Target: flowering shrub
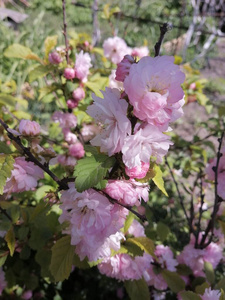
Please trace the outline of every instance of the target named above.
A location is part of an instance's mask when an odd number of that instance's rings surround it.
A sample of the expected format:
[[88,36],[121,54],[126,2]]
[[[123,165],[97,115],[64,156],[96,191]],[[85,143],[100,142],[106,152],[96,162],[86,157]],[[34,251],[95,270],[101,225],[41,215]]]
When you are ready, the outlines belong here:
[[[192,142],[185,141],[173,131],[174,122],[182,117],[185,93],[183,89],[187,84],[182,67],[174,63],[174,56],[150,56],[147,47],[131,49],[121,37],[108,38],[103,44],[102,67],[109,59],[113,66],[108,73],[100,72],[90,58],[100,52],[86,41],[76,46],[66,40],[66,47],[57,47],[57,37],[46,38],[44,58],[40,58],[28,48],[21,45],[11,45],[4,53],[5,57],[36,60],[28,75],[33,81],[45,77],[46,86],[39,88],[39,101],[52,94],[54,98],[49,123],[42,124],[28,112],[26,99],[15,98],[9,93],[4,96],[17,104],[17,110],[3,102],[0,121],[2,130],[0,145],[0,208],[1,212],[0,221],[0,292],[3,298],[12,295],[21,299],[42,299],[50,297],[48,292],[52,287],[55,295],[62,293],[59,287],[53,286],[53,282],[63,282],[80,269],[94,268],[100,274],[118,280],[117,298],[144,299],[224,299],[224,235],[225,166],[223,141],[224,129],[224,118],[219,109],[220,120],[213,118],[205,127],[220,138],[216,146],[196,136]],[[196,85],[192,82],[188,89],[196,90]],[[204,146],[211,148],[211,154],[207,153]],[[213,189],[214,195],[206,196]],[[17,112],[24,117],[18,119]],[[189,183],[183,181],[189,177]]]

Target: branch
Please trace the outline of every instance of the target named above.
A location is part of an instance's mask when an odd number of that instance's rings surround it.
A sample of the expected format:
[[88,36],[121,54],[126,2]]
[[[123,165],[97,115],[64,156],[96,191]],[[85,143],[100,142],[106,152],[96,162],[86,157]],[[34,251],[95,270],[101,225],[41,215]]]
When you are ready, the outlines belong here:
[[160,26],[160,36],[158,41],[155,45],[154,50],[155,48],[155,57],[159,56],[160,52],[161,45],[163,40],[166,33],[172,29],[172,24],[168,23],[162,23],[164,24]]
[[68,52],[69,48],[68,44],[67,31],[66,15],[65,0],[62,0],[63,17],[63,34],[65,39],[65,43],[66,49],[65,47],[66,55],[66,59],[68,65],[69,63],[69,56]]
[[9,138],[17,144],[29,161],[33,162],[34,164],[38,166],[45,172],[50,175],[51,178],[59,185],[60,189],[65,190],[69,189],[68,188],[68,185],[64,179],[60,180],[44,163],[44,165],[30,152],[29,148],[25,147],[22,143],[19,136],[14,136],[9,130],[9,128],[7,124],[1,119],[0,118],[0,123],[4,128],[7,132]]
[[[213,211],[211,215],[211,218],[205,231],[205,233],[201,240],[200,247],[202,249],[206,248],[211,242],[213,237],[214,231],[215,221],[216,215],[218,211],[220,203],[220,198],[218,195],[218,188],[217,190],[218,182],[218,171],[220,159],[222,156],[221,150],[223,138],[224,136],[224,131],[223,131],[220,138],[218,140],[219,144],[217,153],[217,157],[216,166],[212,168],[215,173],[215,181],[214,186],[215,184],[214,193],[215,197]],[[205,244],[204,244],[210,231],[211,231],[211,235],[208,242]]]

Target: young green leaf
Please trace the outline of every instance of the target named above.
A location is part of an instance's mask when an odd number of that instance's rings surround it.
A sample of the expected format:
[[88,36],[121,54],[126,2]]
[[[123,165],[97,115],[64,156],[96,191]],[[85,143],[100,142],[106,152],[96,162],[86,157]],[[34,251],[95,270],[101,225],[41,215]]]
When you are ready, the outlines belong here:
[[6,234],[5,237],[5,239],[7,243],[7,245],[10,251],[10,255],[13,256],[13,252],[14,254],[16,240],[15,239],[14,229],[12,225]]
[[4,187],[7,179],[8,178],[11,176],[11,172],[13,168],[14,160],[14,158],[10,155],[4,154],[0,154],[0,195],[3,194]]
[[176,293],[177,293],[185,289],[185,282],[180,277],[177,273],[169,271],[170,270],[163,270],[161,274],[171,290]]
[[166,191],[164,186],[164,182],[161,169],[159,169],[161,168],[157,165],[154,166],[154,172],[155,170],[156,174],[153,178],[153,181],[160,190],[168,197],[168,195]]
[[131,300],[138,300],[136,299],[145,300],[150,300],[150,295],[149,291],[148,286],[145,280],[143,278],[139,280],[129,281],[125,281],[124,285],[125,285],[126,290]]
[[128,242],[136,244],[137,246],[147,253],[153,256],[154,257],[155,257],[154,250],[155,249],[153,241],[146,237],[136,237],[132,238],[128,238],[127,241]]

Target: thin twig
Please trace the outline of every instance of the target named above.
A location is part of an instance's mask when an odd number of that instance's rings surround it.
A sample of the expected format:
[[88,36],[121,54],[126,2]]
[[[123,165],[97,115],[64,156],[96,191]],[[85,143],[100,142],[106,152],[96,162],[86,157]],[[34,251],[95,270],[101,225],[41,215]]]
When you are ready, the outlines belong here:
[[65,50],[66,54],[66,59],[68,65],[69,63],[69,53],[68,55],[69,47],[67,35],[67,30],[66,15],[65,0],[62,0],[63,17],[63,33],[65,40],[65,46],[66,46]]
[[10,215],[8,214],[6,210],[1,207],[0,208],[0,212],[6,216],[11,222],[12,220],[12,219]]
[[160,28],[160,36],[158,41],[155,45],[154,50],[155,48],[155,57],[159,56],[160,52],[161,45],[165,35],[168,31],[172,29],[172,24],[168,23],[163,23],[162,27],[161,25]]
[[198,246],[198,243],[199,235],[201,231],[201,220],[203,212],[203,207],[205,194],[204,196],[203,191],[203,186],[202,173],[200,170],[200,197],[201,201],[199,209],[199,214],[197,226],[197,230],[195,243],[195,247],[197,250]]
[[[211,218],[205,231],[205,233],[202,238],[200,245],[200,248],[203,249],[207,247],[211,242],[213,237],[214,232],[214,228],[216,215],[218,211],[220,202],[219,199],[220,198],[218,195],[218,171],[220,159],[222,155],[221,150],[224,135],[224,131],[223,131],[220,138],[218,140],[219,144],[217,153],[217,157],[216,166],[212,168],[215,173],[214,193],[214,195],[215,195],[213,211],[211,215]],[[211,235],[207,243],[205,244],[204,244],[207,238],[210,231],[211,231]]]

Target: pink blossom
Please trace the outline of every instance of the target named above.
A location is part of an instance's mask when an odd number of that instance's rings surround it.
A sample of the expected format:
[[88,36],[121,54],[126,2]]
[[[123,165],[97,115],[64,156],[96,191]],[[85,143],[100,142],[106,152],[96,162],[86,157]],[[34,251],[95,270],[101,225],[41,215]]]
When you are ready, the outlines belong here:
[[75,78],[75,70],[72,68],[65,68],[64,73],[64,77],[69,80]]
[[74,100],[76,100],[78,102],[85,98],[85,92],[83,88],[81,87],[79,87],[75,89],[72,94]]
[[26,291],[22,294],[21,299],[27,300],[31,299],[33,295],[32,290],[27,290],[29,291]]
[[36,187],[38,183],[37,181],[45,176],[42,170],[32,162],[28,161],[24,160],[26,159],[22,157],[16,157],[14,165],[14,169],[12,170],[11,177],[7,179],[6,184],[4,188],[4,193],[11,192],[9,193],[27,191],[31,190]]
[[133,135],[127,136],[125,139],[124,144],[122,148],[123,157],[123,161],[127,168],[131,169],[142,165],[143,162],[148,164],[151,156],[155,156],[157,158],[156,162],[158,163],[162,162],[162,158],[168,153],[169,146],[173,144],[170,140],[169,136],[164,134],[156,127],[152,125],[148,124],[143,127],[140,127],[138,131]]
[[73,184],[70,184],[68,191],[63,191],[61,199],[62,203],[60,207],[63,212],[58,221],[62,223],[65,221],[69,222],[70,226],[66,232],[71,235],[71,244],[76,246],[76,251],[82,260],[87,255],[90,261],[98,259],[99,249],[111,235],[116,233],[123,225],[125,220],[125,214],[122,218],[123,211],[126,209],[122,209],[116,205],[112,205],[106,197],[92,189],[87,190],[81,193],[77,192]]
[[121,90],[123,89],[123,83],[119,81],[118,81],[115,79],[116,75],[116,70],[112,70],[110,75],[109,78],[109,85],[107,85],[111,88],[115,88]]
[[132,56],[139,56],[137,57],[141,58],[145,56],[148,56],[149,55],[149,51],[148,47],[144,46],[140,47],[136,47],[132,49]]
[[[130,181],[122,180],[109,180],[105,189],[105,191],[108,195],[114,199],[119,201],[127,205],[131,205],[131,206],[135,205],[137,201],[141,198],[142,194],[142,190],[136,189],[137,186]],[[146,189],[148,193],[148,187],[145,187],[141,189]]]
[[86,142],[92,139],[93,137],[94,139],[94,136],[100,132],[100,127],[94,124],[83,124],[83,126],[81,130],[81,133],[85,142]]
[[62,165],[63,166],[70,167],[68,166],[74,167],[76,165],[77,161],[77,159],[71,156],[61,154],[59,155],[58,155],[57,159],[58,163]]
[[50,53],[49,54],[48,58],[50,63],[53,64],[58,64],[62,62],[62,58],[58,52],[56,51],[54,51]]
[[65,128],[61,131],[63,131],[65,141],[70,144],[73,144],[77,142],[77,138],[76,134],[72,133],[68,128]]
[[124,40],[116,36],[116,37],[106,39],[103,44],[104,53],[105,57],[109,59],[115,64],[121,63],[120,62],[126,54],[131,54],[131,49],[129,48]]
[[95,146],[100,146],[100,150],[103,152],[108,152],[108,155],[111,156],[116,153],[120,152],[122,148],[124,143],[124,138],[131,133],[131,124],[129,120],[126,115],[127,113],[128,103],[124,99],[120,99],[120,92],[115,89],[106,88],[105,92],[101,91],[104,97],[103,99],[94,95],[93,94],[94,103],[87,108],[87,113],[95,119],[96,121],[101,123],[103,127],[100,133],[95,138],[91,140],[91,144]]
[[134,167],[129,169],[130,168],[125,167],[125,171],[127,175],[131,178],[135,178],[140,179],[145,177],[149,169],[150,165],[151,164],[147,163],[141,162],[141,165],[139,166]]
[[67,128],[72,129],[70,128],[75,128],[77,124],[77,120],[76,116],[72,113],[64,113],[60,111],[56,111],[53,115],[52,117],[53,121],[59,122],[61,128]]
[[144,231],[144,227],[136,220],[134,219],[128,230],[128,234],[133,235],[135,237],[144,237],[146,236]]
[[6,288],[7,284],[7,282],[5,280],[5,274],[3,270],[2,269],[1,267],[0,269],[0,295],[2,295],[3,290]]
[[156,273],[155,271],[154,271],[156,267],[155,267],[151,265],[148,269],[146,274],[145,272],[144,275],[145,280],[149,286],[153,286],[158,290],[163,290],[167,289],[168,286],[162,275],[162,274],[157,272],[158,271],[156,268]]
[[72,157],[73,156],[78,159],[82,158],[85,154],[84,148],[82,144],[78,142],[77,143],[70,145],[69,149],[69,153]]
[[67,105],[69,109],[73,109],[77,107],[78,105],[78,101],[74,100],[75,99],[71,99],[67,100]]
[[211,287],[210,287],[206,289],[203,295],[202,297],[201,295],[201,299],[204,300],[219,300],[221,295],[221,292],[218,290],[211,290]]
[[20,134],[24,135],[25,136],[35,136],[40,134],[40,126],[37,122],[33,121],[27,120],[22,119],[20,122],[19,126],[19,130]]
[[79,54],[76,54],[75,71],[76,77],[82,81],[83,82],[87,82],[87,78],[89,74],[89,70],[92,66],[91,62],[91,58],[89,54],[87,53],[83,53],[83,49]]
[[117,65],[116,74],[115,80],[116,79],[118,81],[124,82],[125,79],[129,74],[130,69],[132,64],[136,62],[135,61],[134,58],[130,55],[125,55],[121,62]]
[[173,57],[165,56],[159,56],[154,58],[150,57],[144,57],[136,64],[132,64],[130,71],[124,82],[124,87],[130,102],[134,108],[134,115],[143,121],[145,121],[158,127],[162,130],[168,130],[169,122],[174,121],[177,117],[177,110],[179,110],[178,117],[181,113],[181,107],[183,102],[178,102],[183,99],[184,95],[181,85],[183,83],[185,76],[180,70],[179,66],[173,63],[174,59]]

